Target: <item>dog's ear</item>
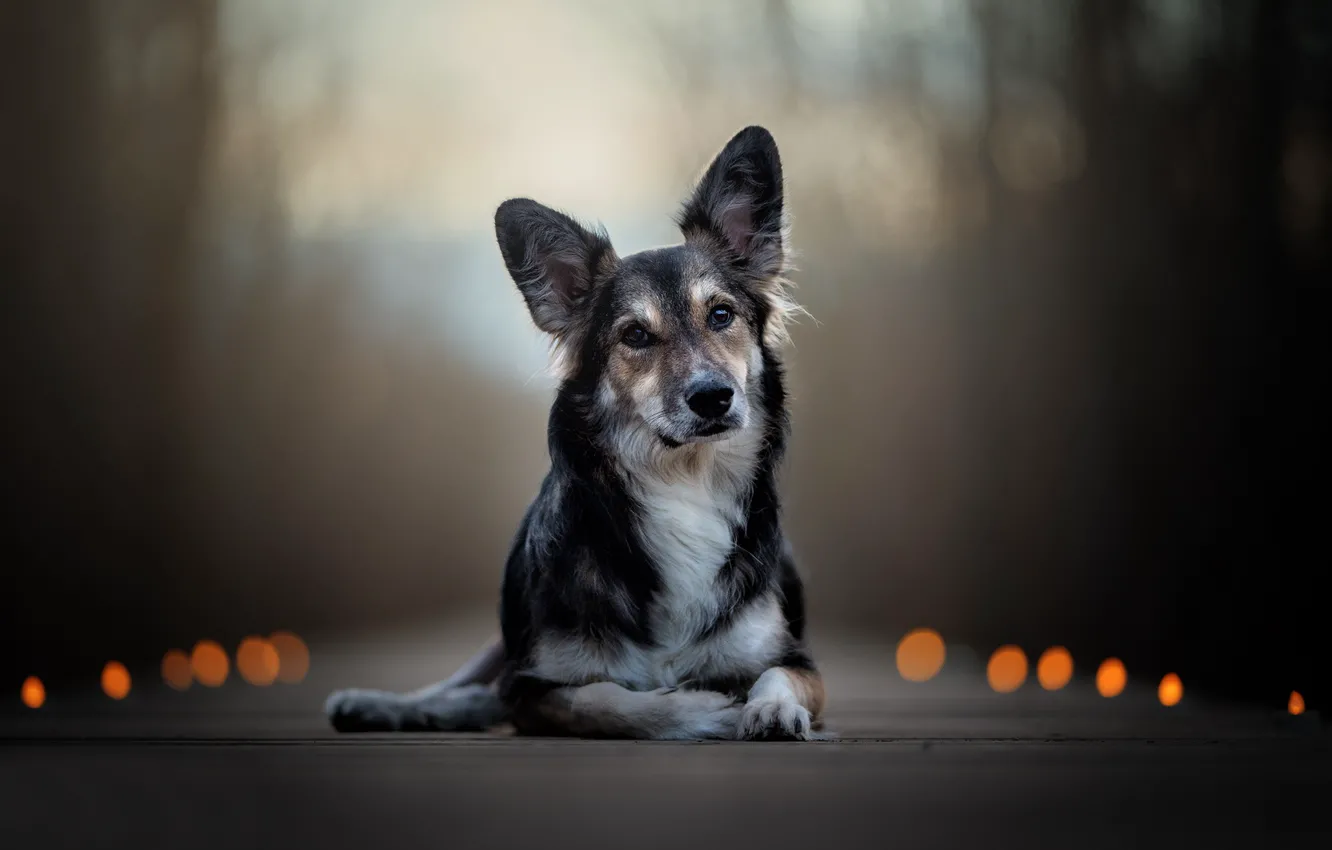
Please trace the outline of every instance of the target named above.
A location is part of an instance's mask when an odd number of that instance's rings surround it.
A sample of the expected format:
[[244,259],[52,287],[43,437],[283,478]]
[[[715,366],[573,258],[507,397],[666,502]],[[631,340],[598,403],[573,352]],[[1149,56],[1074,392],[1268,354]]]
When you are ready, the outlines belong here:
[[557,337],[566,335],[579,308],[591,290],[598,273],[606,270],[618,260],[604,230],[585,227],[567,215],[529,199],[519,198],[504,201],[495,212],[495,227],[498,244],[509,273],[526,301],[533,320],[540,329]]
[[707,240],[720,244],[736,264],[761,277],[777,275],[783,271],[786,251],[786,226],[781,162],[775,141],[770,132],[760,126],[750,126],[737,133],[714,159],[676,220],[686,240]]

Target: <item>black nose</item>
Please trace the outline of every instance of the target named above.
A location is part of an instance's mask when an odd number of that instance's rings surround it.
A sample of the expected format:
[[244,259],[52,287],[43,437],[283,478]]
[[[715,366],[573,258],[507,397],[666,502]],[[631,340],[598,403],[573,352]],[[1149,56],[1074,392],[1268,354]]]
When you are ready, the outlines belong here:
[[688,405],[693,412],[703,418],[711,419],[720,417],[728,411],[734,394],[731,388],[721,384],[709,382],[694,387],[687,400]]

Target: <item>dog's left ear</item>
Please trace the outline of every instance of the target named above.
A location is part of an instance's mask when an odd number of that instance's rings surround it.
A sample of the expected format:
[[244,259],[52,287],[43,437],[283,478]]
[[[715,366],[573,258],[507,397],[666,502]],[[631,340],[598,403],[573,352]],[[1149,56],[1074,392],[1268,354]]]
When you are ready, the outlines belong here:
[[676,220],[686,240],[708,240],[721,245],[735,264],[760,277],[770,277],[781,273],[785,262],[786,244],[782,168],[775,140],[769,131],[760,126],[750,126],[737,133],[714,159]]

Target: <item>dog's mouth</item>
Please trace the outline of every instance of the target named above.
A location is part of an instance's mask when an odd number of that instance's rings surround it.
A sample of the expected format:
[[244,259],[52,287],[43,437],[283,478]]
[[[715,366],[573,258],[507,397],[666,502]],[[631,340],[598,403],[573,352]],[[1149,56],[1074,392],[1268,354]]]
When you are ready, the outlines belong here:
[[683,439],[679,439],[663,434],[658,435],[662,443],[669,448],[679,448],[687,444],[698,444],[718,441],[724,439],[727,434],[735,429],[734,425],[721,422],[713,422],[697,429],[691,434]]

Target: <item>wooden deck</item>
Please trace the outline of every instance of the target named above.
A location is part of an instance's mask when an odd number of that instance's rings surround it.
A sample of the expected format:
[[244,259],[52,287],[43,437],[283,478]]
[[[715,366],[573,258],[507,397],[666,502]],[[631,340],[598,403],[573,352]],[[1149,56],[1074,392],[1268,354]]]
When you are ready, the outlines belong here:
[[0,843],[7,847],[106,846],[226,847],[399,846],[405,841],[450,848],[569,847],[919,847],[998,846],[1117,847],[1275,847],[1276,835],[1304,835],[1305,847],[1325,844],[1332,798],[1332,747],[1320,719],[1206,704],[1188,694],[1178,707],[1163,709],[1148,682],[1107,701],[1082,677],[1060,692],[1046,693],[1030,682],[1013,695],[993,695],[963,650],[935,681],[914,686],[895,676],[891,648],[841,640],[819,646],[832,702],[827,719],[839,740],[805,744],[679,744],[532,740],[496,735],[334,735],[318,710],[329,688],[350,685],[405,688],[442,676],[485,634],[483,626],[311,643],[313,664],[306,683],[260,689],[232,680],[221,688],[171,692],[145,681],[117,704],[98,693],[52,694],[43,710],[0,713]]

